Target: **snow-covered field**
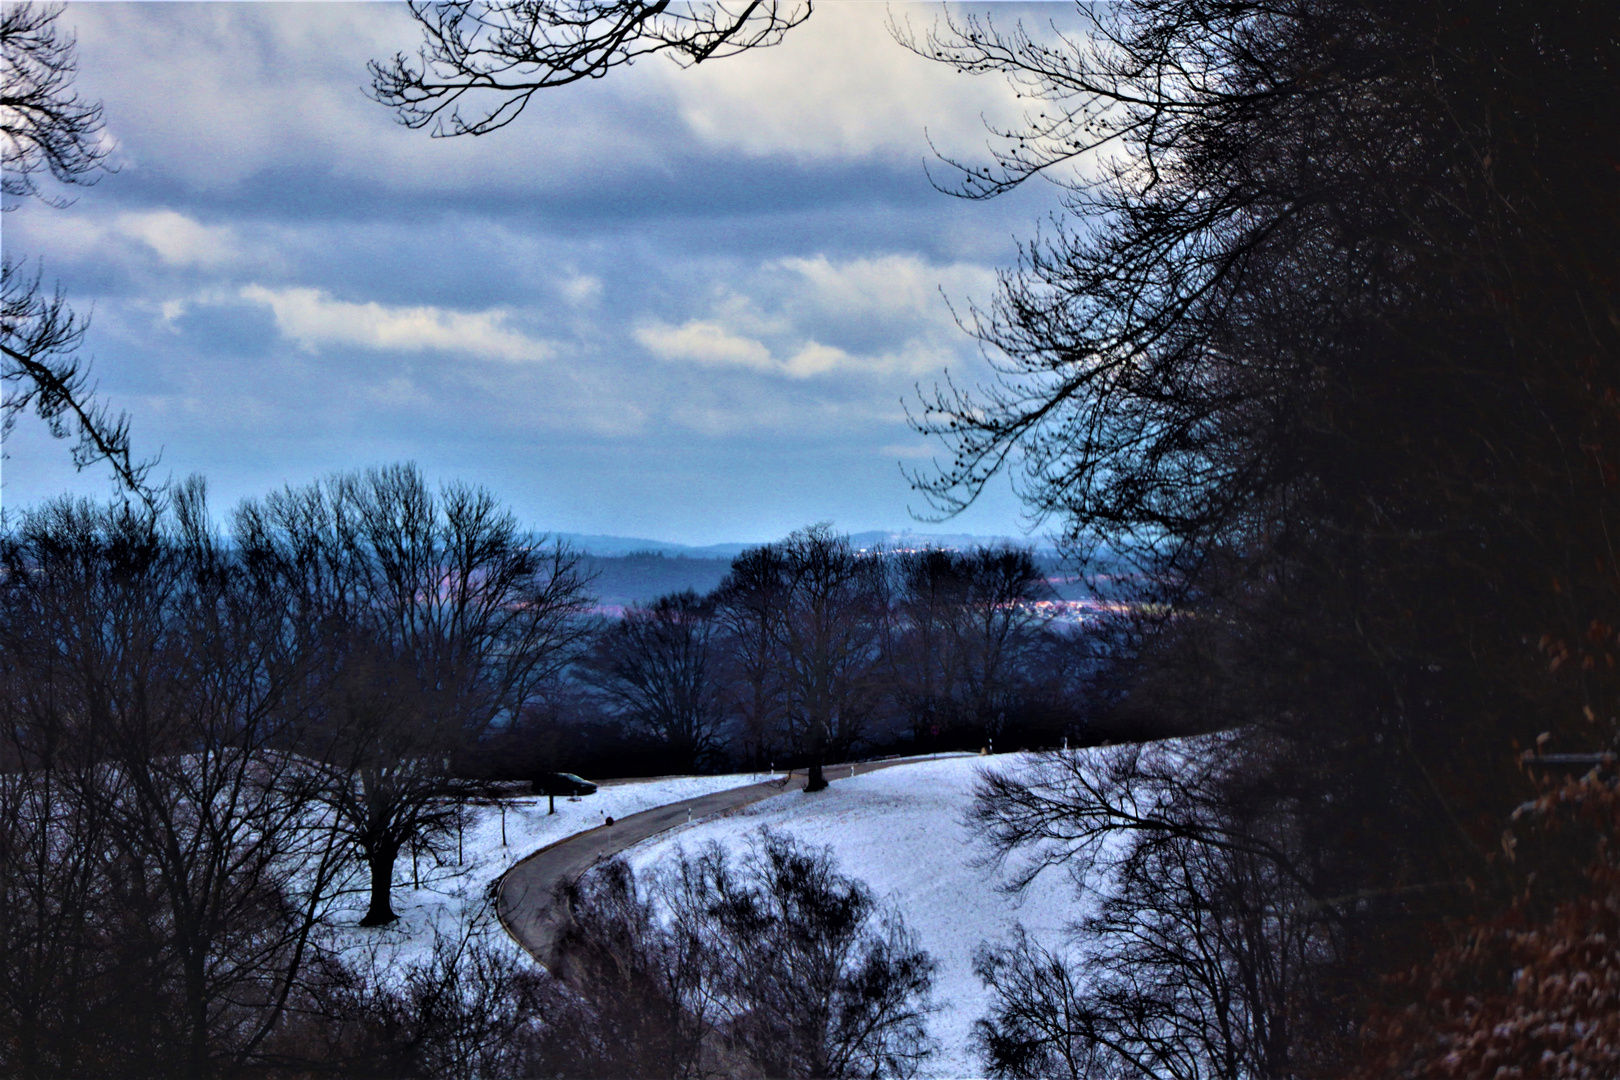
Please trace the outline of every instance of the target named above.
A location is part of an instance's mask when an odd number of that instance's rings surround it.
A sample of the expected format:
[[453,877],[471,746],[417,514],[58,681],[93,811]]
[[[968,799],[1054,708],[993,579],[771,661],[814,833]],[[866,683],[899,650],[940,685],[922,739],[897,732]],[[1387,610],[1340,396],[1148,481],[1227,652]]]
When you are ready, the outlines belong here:
[[903,765],[852,778],[836,779],[829,789],[812,797],[793,790],[727,816],[674,829],[634,847],[626,854],[637,871],[673,854],[679,846],[693,851],[713,841],[740,850],[751,834],[766,826],[812,844],[832,847],[841,871],[864,880],[878,896],[895,903],[937,963],[935,998],[940,1008],[928,1025],[941,1050],[927,1070],[934,1077],[974,1077],[983,1071],[968,1046],[973,1022],[987,1010],[987,994],[972,972],[972,956],[981,942],[1004,937],[1016,921],[1042,937],[1055,934],[1077,914],[1067,880],[1055,873],[1020,900],[999,892],[994,871],[974,865],[984,852],[963,820],[981,767],[1015,768],[1019,755],[1001,755],[994,758],[955,757]]
[[[901,765],[852,778],[832,772],[832,787],[811,797],[796,789],[719,818],[673,829],[632,848],[626,855],[639,872],[682,848],[695,850],[713,841],[739,849],[763,826],[833,849],[840,871],[864,880],[878,897],[897,906],[937,964],[934,999],[938,1008],[928,1026],[941,1051],[926,1071],[933,1077],[970,1077],[982,1072],[968,1045],[973,1023],[987,1010],[987,994],[971,971],[974,952],[983,941],[1003,938],[1018,921],[1040,936],[1057,934],[1077,914],[1068,882],[1056,873],[1021,899],[1000,893],[995,871],[975,864],[984,853],[964,821],[980,769],[1017,767],[1020,755],[955,756]],[[331,943],[339,948],[377,949],[384,967],[427,958],[434,931],[457,936],[469,925],[479,926],[491,943],[517,950],[489,914],[489,886],[508,866],[539,848],[601,824],[605,815],[621,818],[638,811],[765,779],[763,773],[663,779],[612,784],[583,799],[557,799],[557,815],[548,816],[545,797],[506,800],[504,845],[499,807],[479,807],[462,837],[460,864],[452,853],[444,866],[421,859],[416,887],[408,854],[397,865],[393,902],[400,921],[382,930],[362,930],[355,926],[364,910],[366,878],[357,872],[335,916]]]
[[548,815],[548,800],[542,795],[505,800],[503,845],[502,810],[497,806],[474,806],[472,822],[462,831],[459,863],[453,847],[440,866],[425,854],[419,859],[414,873],[409,852],[402,853],[396,867],[392,904],[400,920],[386,928],[363,930],[356,925],[366,910],[368,881],[362,867],[356,867],[345,894],[334,909],[331,944],[338,948],[376,947],[394,963],[426,958],[435,928],[445,935],[459,935],[469,924],[482,923],[491,941],[512,944],[489,914],[489,885],[511,865],[536,850],[602,824],[606,816],[618,818],[663,805],[768,779],[766,774],[743,773],[718,776],[666,778],[607,784],[588,797],[555,799],[556,815]]

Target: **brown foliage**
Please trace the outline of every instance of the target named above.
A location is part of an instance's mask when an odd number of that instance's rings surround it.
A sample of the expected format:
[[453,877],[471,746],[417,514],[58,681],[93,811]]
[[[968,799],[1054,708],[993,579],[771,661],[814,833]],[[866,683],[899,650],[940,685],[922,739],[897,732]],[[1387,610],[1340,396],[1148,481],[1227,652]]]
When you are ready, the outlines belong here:
[[[1514,817],[1531,822],[1539,834],[1534,854],[1549,858],[1548,874],[1531,873],[1528,887],[1508,911],[1492,919],[1456,927],[1431,962],[1401,977],[1418,998],[1403,1010],[1378,1012],[1365,1028],[1369,1058],[1356,1077],[1403,1077],[1454,1080],[1592,1080],[1620,1075],[1620,843],[1620,793],[1612,780],[1595,770],[1584,777],[1565,780],[1520,809]],[[1573,888],[1557,883],[1556,863],[1581,846],[1591,852],[1583,883]],[[1506,833],[1503,847],[1514,851],[1518,837]]]

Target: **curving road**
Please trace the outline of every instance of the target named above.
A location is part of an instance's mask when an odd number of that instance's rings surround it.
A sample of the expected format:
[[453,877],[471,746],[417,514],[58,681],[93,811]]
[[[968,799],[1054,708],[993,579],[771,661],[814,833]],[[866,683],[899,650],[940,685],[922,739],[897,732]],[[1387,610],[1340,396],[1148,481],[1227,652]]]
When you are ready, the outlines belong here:
[[[559,884],[577,879],[594,864],[615,855],[638,842],[682,824],[729,812],[787,791],[793,779],[804,780],[803,770],[766,782],[713,793],[644,811],[562,839],[525,857],[508,869],[496,884],[496,913],[508,933],[543,966],[552,965],[555,945],[568,912],[555,900]],[[826,767],[826,776],[832,781],[929,758],[920,757]]]

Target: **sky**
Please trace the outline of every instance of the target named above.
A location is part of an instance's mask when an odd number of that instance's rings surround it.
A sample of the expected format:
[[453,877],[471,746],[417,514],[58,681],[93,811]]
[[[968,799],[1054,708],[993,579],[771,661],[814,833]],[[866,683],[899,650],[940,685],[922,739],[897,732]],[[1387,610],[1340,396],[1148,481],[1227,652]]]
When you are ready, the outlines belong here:
[[[817,520],[851,531],[903,528],[1022,536],[1032,526],[1004,477],[949,523],[926,524],[902,468],[925,468],[943,448],[912,431],[905,410],[946,373],[971,385],[989,377],[985,359],[951,314],[992,299],[997,275],[1058,205],[1056,187],[1040,182],[988,203],[956,199],[934,189],[928,175],[946,176],[932,150],[983,159],[989,123],[1016,121],[1025,106],[1001,77],[964,75],[903,50],[885,28],[890,17],[924,29],[941,14],[939,5],[824,1],[780,46],[684,69],[658,56],[599,80],[539,93],[516,124],[481,138],[431,139],[364,95],[367,60],[415,50],[421,34],[403,6],[383,3],[71,3],[61,23],[78,36],[80,92],[103,103],[114,171],[62,209],[31,201],[3,218],[5,252],[37,261],[92,323],[85,345],[104,402],[130,414],[136,454],[162,454],[157,477],[205,476],[216,513],[247,497],[342,470],[413,460],[432,478],[486,485],[531,529],[638,536],[689,544],[765,541]],[[104,468],[74,473],[67,445],[24,417],[6,440],[2,497],[9,512],[66,492],[102,497],[112,491]],[[996,22],[1063,20],[1064,6],[994,4]]]

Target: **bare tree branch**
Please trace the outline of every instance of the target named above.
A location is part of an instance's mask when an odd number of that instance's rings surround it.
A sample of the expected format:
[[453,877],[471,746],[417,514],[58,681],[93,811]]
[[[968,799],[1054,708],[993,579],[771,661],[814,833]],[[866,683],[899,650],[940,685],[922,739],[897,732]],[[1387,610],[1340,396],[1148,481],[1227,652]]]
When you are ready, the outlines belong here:
[[[109,463],[118,482],[152,506],[158,495],[145,481],[156,460],[137,461],[131,457],[127,416],[97,403],[87,368],[77,357],[88,322],[72,312],[59,288],[47,298],[41,287],[41,274],[26,275],[20,261],[7,257],[0,266],[0,383],[7,392],[0,407],[0,433],[9,432],[19,414],[33,410],[57,438],[77,437],[71,457],[79,470],[101,461]],[[83,101],[72,88],[76,69],[75,38],[57,31],[61,5],[8,3],[0,13],[0,154],[0,194],[7,199],[35,198],[59,208],[72,200],[44,195],[37,180],[42,171],[64,185],[89,186],[108,170],[101,104]],[[13,210],[19,204],[8,201],[2,209]]]
[[98,403],[87,366],[80,362],[78,351],[88,324],[68,307],[60,287],[48,298],[42,290],[39,274],[24,278],[19,265],[8,259],[0,266],[0,347],[5,363],[0,369],[0,383],[7,391],[0,409],[0,432],[9,433],[19,414],[32,410],[57,438],[77,437],[71,456],[78,469],[106,460],[120,483],[151,504],[156,497],[146,480],[157,459],[137,460],[131,454],[127,413],[112,414],[106,405]]
[[395,110],[401,123],[413,129],[431,126],[434,137],[488,134],[517,119],[536,91],[603,76],[642,57],[662,52],[684,66],[776,44],[787,31],[810,16],[812,0],[724,0],[702,3],[640,2],[636,0],[454,0],[440,4],[411,0],[411,12],[423,29],[424,43],[413,59],[404,53],[370,63],[372,98]]

